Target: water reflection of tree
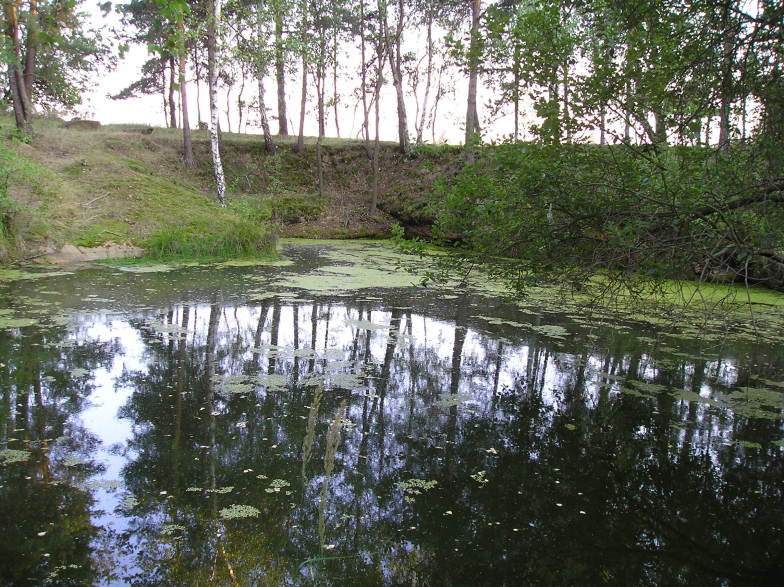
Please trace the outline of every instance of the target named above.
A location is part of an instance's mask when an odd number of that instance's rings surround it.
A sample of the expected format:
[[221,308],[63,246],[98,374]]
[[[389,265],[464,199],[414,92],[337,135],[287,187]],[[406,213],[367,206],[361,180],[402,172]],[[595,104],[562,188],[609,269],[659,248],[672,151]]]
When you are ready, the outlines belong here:
[[36,326],[0,332],[0,388],[2,395],[0,402],[0,448],[28,451],[27,461],[0,466],[0,550],[0,583],[16,585],[61,584],[92,584],[98,570],[93,559],[93,543],[99,532],[91,520],[94,502],[87,480],[101,469],[92,457],[99,441],[79,424],[78,416],[93,390],[90,373],[98,367],[107,366],[113,351],[112,345],[77,340],[69,335],[65,327]]
[[[780,451],[768,443],[782,421],[749,419],[662,392],[648,397],[620,392],[629,380],[699,393],[704,386],[726,385],[713,360],[661,359],[639,353],[632,337],[615,335],[598,341],[590,352],[578,346],[586,341],[556,341],[540,335],[509,335],[503,343],[471,320],[458,303],[438,318],[451,335],[451,342],[415,338],[414,322],[427,322],[417,310],[375,310],[372,303],[284,302],[276,298],[256,308],[177,307],[164,318],[189,334],[161,334],[138,327],[150,354],[148,369],[125,376],[135,391],[122,413],[135,422],[131,453],[137,455],[124,470],[127,487],[140,501],[134,512],[138,520],[124,540],[140,562],[143,582],[179,583],[214,579],[256,583],[306,575],[325,584],[411,583],[415,577],[437,577],[442,584],[462,584],[465,578],[481,576],[486,583],[680,583],[763,582],[780,574],[781,537],[775,519],[781,519],[782,464]],[[333,339],[346,356],[341,371],[358,376],[367,387],[329,385],[327,349]],[[222,521],[217,513],[232,502],[252,505],[262,512],[259,519]],[[438,481],[437,488],[406,502],[396,483],[412,478]],[[345,318],[386,323],[390,329],[354,328],[336,339]],[[758,453],[723,443],[740,437],[766,442]],[[231,379],[250,385],[246,393],[220,393]],[[284,491],[266,492],[274,478],[291,483]],[[172,536],[160,533],[165,523],[179,526]],[[327,386],[303,382],[321,373]],[[272,385],[270,375],[284,376],[287,385]],[[235,489],[225,495],[206,491],[229,486]]]

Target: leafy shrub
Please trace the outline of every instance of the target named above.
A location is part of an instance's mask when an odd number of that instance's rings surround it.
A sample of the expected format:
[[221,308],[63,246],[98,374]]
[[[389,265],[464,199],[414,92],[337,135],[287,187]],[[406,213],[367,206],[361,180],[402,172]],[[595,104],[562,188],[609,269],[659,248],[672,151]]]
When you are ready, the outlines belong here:
[[443,239],[461,242],[471,253],[487,257],[513,257],[521,260],[517,267],[544,277],[569,275],[577,281],[585,281],[599,269],[635,279],[700,275],[708,279],[727,274],[730,279],[766,280],[766,275],[754,271],[760,255],[775,255],[784,242],[784,214],[767,195],[778,188],[753,162],[755,158],[743,147],[722,155],[704,148],[672,147],[659,152],[626,146],[512,144],[484,147],[475,163],[467,164],[454,179],[438,184],[437,230]]

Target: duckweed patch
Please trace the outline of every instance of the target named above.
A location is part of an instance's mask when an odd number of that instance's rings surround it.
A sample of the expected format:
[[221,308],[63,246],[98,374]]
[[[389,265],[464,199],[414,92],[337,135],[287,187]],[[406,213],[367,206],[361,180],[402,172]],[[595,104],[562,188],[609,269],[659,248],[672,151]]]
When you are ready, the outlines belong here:
[[0,452],[0,465],[8,465],[27,461],[31,458],[31,453],[25,450],[11,449],[2,449]]
[[227,520],[248,518],[257,517],[261,514],[260,510],[250,505],[238,504],[233,504],[228,507],[224,508],[219,511],[219,516],[223,519]]
[[404,494],[404,501],[411,503],[415,501],[415,497],[433,489],[439,483],[435,480],[425,480],[416,478],[412,478],[405,481],[396,483],[396,486],[402,490]]
[[206,490],[207,494],[208,493],[223,495],[228,494],[232,492],[234,488],[233,486],[223,486],[225,487],[211,488]]
[[269,485],[265,490],[266,493],[279,493],[283,489],[292,485],[287,481],[283,479],[273,479]]
[[0,316],[0,329],[8,329],[23,328],[35,325],[39,323],[39,320],[32,318],[13,318]]
[[443,393],[439,394],[439,398],[435,405],[445,408],[457,406],[473,400],[474,399],[471,395],[458,393],[458,394]]

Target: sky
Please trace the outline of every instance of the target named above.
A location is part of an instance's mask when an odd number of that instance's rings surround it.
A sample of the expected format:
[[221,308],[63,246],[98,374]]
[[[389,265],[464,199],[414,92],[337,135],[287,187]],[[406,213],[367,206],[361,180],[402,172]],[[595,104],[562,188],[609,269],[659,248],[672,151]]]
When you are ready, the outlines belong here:
[[[149,57],[146,47],[132,46],[114,70],[101,76],[94,87],[84,98],[84,105],[76,112],[79,117],[99,120],[102,124],[119,124],[124,123],[166,126],[161,95],[145,96],[123,100],[112,100],[108,96],[118,93],[138,78],[142,65]],[[465,112],[465,89],[458,83],[452,88],[453,94],[445,98],[440,105],[435,140],[431,132],[425,132],[426,142],[462,143]],[[354,94],[357,74],[351,55],[346,55],[340,60],[343,65],[342,78],[339,82],[339,91],[343,96],[339,114],[341,137],[357,137],[361,128],[362,111]],[[397,141],[397,122],[396,99],[393,87],[388,83],[382,90],[380,136],[382,140]],[[105,17],[98,5],[90,0],[83,7],[90,16],[94,25],[104,30],[106,36],[111,36],[111,29],[119,26],[119,18],[113,13]],[[299,79],[292,78],[288,80],[287,92],[290,123],[289,132],[297,132],[299,112]],[[274,77],[266,80],[265,95],[273,134],[277,129],[275,117],[276,90]],[[226,119],[224,106],[220,126],[225,130],[237,131],[238,117],[236,103],[239,84],[237,79],[237,86],[231,90],[231,99],[234,103],[230,121]],[[306,117],[305,135],[317,135],[315,96],[309,96],[308,113]],[[195,85],[191,82],[189,86],[189,99],[191,124],[194,128],[197,122]],[[243,99],[246,103],[256,99],[256,79],[246,79]],[[203,120],[208,120],[209,112],[206,84],[202,84],[200,105]],[[410,135],[414,133],[413,124],[416,108],[414,100],[409,97],[407,101]],[[258,114],[254,111],[251,123],[242,129],[249,133],[260,133],[261,129],[257,126]],[[331,108],[326,132],[327,136],[337,136]],[[226,104],[226,92],[222,89],[219,93],[218,103],[222,106]],[[420,49],[414,40],[408,48],[417,54]]]
[[[76,112],[79,117],[99,120],[104,124],[140,124],[156,126],[167,126],[161,95],[145,96],[117,101],[107,97],[119,92],[138,78],[142,65],[149,57],[147,47],[131,46],[114,70],[100,76],[95,86],[84,98],[84,106]],[[463,143],[468,79],[452,68],[453,79],[445,81],[446,94],[439,104],[435,134],[429,127],[424,134],[425,143]],[[338,114],[341,137],[358,138],[361,129],[362,111],[357,97],[359,54],[358,48],[340,57],[341,69],[338,90],[341,95]],[[513,130],[512,112],[489,120],[489,103],[494,97],[480,81],[479,94],[480,113],[485,141],[512,135]],[[380,135],[381,140],[398,141],[396,96],[391,81],[382,88]],[[105,17],[96,0],[86,0],[82,10],[88,13],[95,27],[103,30],[105,35],[111,38],[113,29],[122,27],[117,14],[113,12]],[[301,83],[298,75],[287,78],[287,97],[290,133],[296,133],[298,128]],[[236,101],[240,80],[231,91],[232,108],[230,121],[225,116],[226,89],[219,90],[218,105],[222,108],[221,129],[237,132],[238,119]],[[272,133],[277,132],[276,109],[277,102],[275,81],[272,75],[266,80],[265,95]],[[314,88],[311,79],[311,94],[308,99],[305,134],[314,137],[318,133]],[[419,58],[425,53],[424,39],[410,34],[405,39],[404,50]],[[414,139],[417,107],[414,97],[407,91],[406,106],[409,123],[409,135]],[[195,84],[189,79],[189,98],[191,126],[195,128],[198,123]],[[244,102],[249,103],[257,99],[256,79],[248,78],[245,83]],[[200,107],[202,121],[210,119],[206,84],[202,84]],[[249,124],[243,123],[243,132],[262,133],[258,123],[258,113],[254,111]],[[326,136],[337,136],[333,111],[329,108]],[[521,129],[533,120],[526,117],[524,105]],[[522,139],[532,138],[522,130]],[[331,96],[330,80],[327,98]]]

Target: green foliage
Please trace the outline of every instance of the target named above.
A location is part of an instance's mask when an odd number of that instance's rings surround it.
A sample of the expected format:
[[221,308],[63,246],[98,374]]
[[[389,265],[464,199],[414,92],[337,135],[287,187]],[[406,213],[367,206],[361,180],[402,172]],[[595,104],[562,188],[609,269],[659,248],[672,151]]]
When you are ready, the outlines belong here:
[[235,198],[229,205],[229,209],[237,214],[237,216],[255,224],[261,224],[270,220],[273,214],[268,201],[263,199],[253,198],[248,197],[243,199]]
[[398,249],[406,253],[413,254],[424,254],[425,252],[426,244],[420,238],[416,237],[409,239],[405,238],[405,230],[399,223],[393,223],[390,228],[391,230],[391,241]]
[[0,144],[0,260],[5,260],[17,246],[20,232],[25,232],[31,235],[41,236],[47,229],[37,207],[23,206],[13,195],[13,187],[21,183],[29,186],[41,196],[45,197],[49,195],[50,188],[45,181],[46,172],[40,166],[19,156],[12,144]]
[[310,220],[318,218],[324,211],[328,203],[326,198],[320,198],[316,195],[304,194],[280,194],[282,195],[272,196],[266,200],[271,209],[271,216],[273,220],[286,223],[294,223],[306,220]]
[[405,156],[406,161],[420,160],[429,161],[445,161],[450,159],[463,150],[461,146],[442,144],[435,145],[425,143],[412,146]]
[[440,183],[437,228],[442,239],[460,242],[475,257],[520,258],[519,264],[499,263],[498,270],[519,283],[533,276],[543,279],[569,277],[576,283],[584,283],[598,271],[607,272],[627,287],[638,288],[664,277],[682,278],[697,275],[706,280],[752,280],[779,288],[783,282],[772,258],[779,254],[784,240],[784,222],[775,179],[768,178],[751,148],[739,148],[718,157],[713,150],[686,147],[644,152],[623,146],[507,144],[485,149],[478,162],[468,165],[449,183]]
[[246,220],[238,220],[217,225],[206,221],[193,222],[185,226],[173,226],[161,228],[145,240],[146,255],[152,258],[164,259],[175,258],[209,258],[222,259],[263,255],[271,252],[274,246],[274,239],[266,227]]
[[12,234],[14,216],[17,211],[17,203],[8,196],[8,184],[9,176],[12,171],[12,166],[7,157],[8,152],[6,149],[0,150],[0,243]]

